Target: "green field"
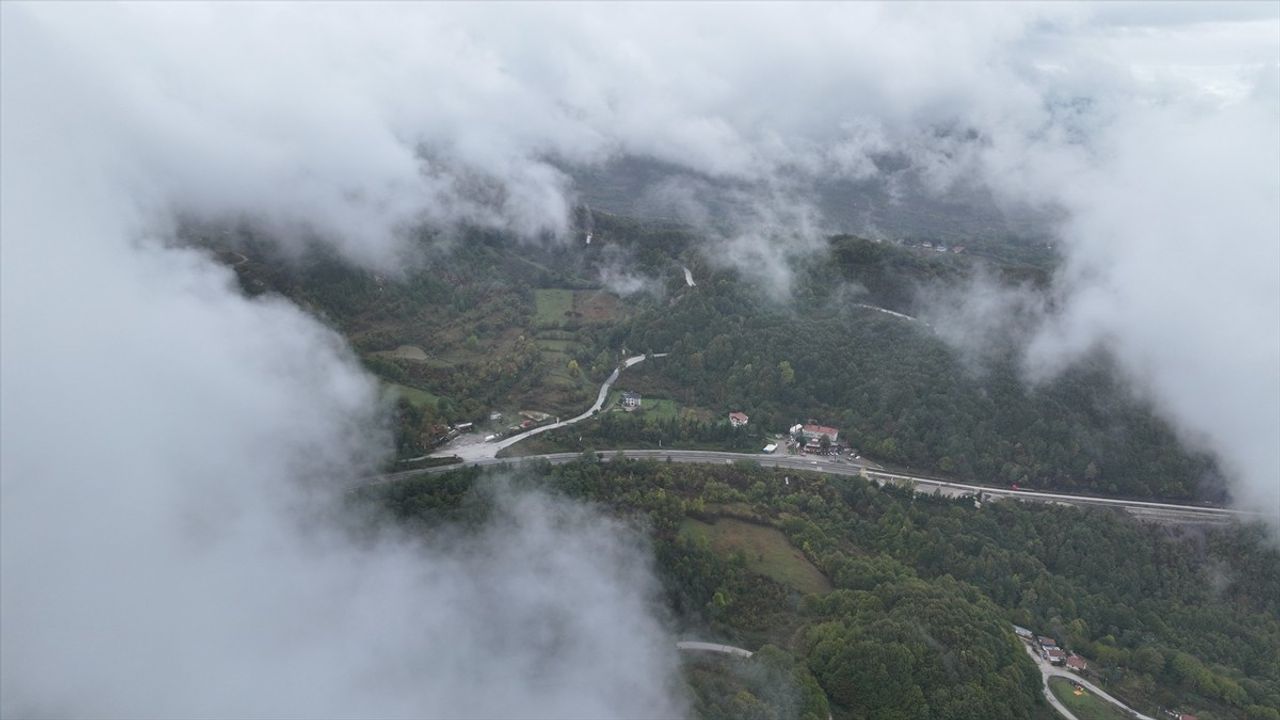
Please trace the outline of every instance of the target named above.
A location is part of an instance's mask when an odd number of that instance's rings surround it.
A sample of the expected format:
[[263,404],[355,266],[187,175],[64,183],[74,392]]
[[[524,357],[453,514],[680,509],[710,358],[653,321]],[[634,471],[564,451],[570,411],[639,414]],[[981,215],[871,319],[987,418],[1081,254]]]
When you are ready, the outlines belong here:
[[[674,400],[667,398],[661,398],[646,396],[642,396],[641,407],[632,412],[641,417],[658,419],[677,418],[681,410],[681,406]],[[621,390],[611,390],[604,407],[621,412]]]
[[640,410],[645,417],[658,419],[677,418],[679,413],[679,407],[675,400],[664,398],[643,398]]
[[440,396],[421,389],[395,383],[386,383],[387,386],[403,397],[416,407],[433,406],[438,402]]
[[568,318],[568,314],[573,308],[574,291],[567,289],[535,289],[535,322],[540,327],[555,327],[560,325]]
[[681,525],[681,534],[687,537],[704,539],[716,553],[742,552],[748,569],[805,593],[827,593],[833,588],[826,577],[793,546],[782,532],[774,528],[730,518],[721,518],[712,524],[688,518]]
[[1082,695],[1075,696],[1071,682],[1064,678],[1050,678],[1050,688],[1059,701],[1080,720],[1128,720],[1132,717],[1107,701],[1096,696],[1086,689]]
[[569,353],[575,351],[581,347],[581,344],[574,340],[552,339],[539,337],[535,341],[540,349],[562,353]]

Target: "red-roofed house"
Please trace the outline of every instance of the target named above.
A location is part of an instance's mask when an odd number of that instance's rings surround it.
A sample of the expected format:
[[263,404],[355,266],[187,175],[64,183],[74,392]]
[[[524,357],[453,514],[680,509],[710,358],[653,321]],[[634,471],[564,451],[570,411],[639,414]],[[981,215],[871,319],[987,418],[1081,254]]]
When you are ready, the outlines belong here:
[[801,432],[805,440],[818,440],[825,435],[831,443],[837,442],[839,433],[838,429],[825,426],[810,424],[806,424],[801,427]]
[[1066,658],[1066,667],[1077,672],[1084,672],[1087,668],[1087,663],[1080,655],[1073,653]]
[[731,412],[729,415],[729,421],[732,427],[741,427],[747,425],[749,421],[749,417],[747,414],[740,412]]

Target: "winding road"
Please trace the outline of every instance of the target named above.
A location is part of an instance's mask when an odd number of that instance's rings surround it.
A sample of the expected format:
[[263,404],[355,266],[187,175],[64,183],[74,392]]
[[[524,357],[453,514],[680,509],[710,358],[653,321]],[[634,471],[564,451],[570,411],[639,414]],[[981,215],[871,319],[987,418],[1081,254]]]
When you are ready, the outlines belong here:
[[689,652],[707,652],[730,655],[736,657],[749,658],[753,656],[754,652],[741,648],[722,644],[694,641],[680,641],[675,644],[679,650]]
[[501,450],[536,435],[577,423],[591,417],[602,408],[608,396],[609,391],[620,375],[621,371],[642,362],[648,357],[658,358],[666,357],[668,353],[657,353],[650,355],[639,355],[628,358],[612,372],[600,388],[594,404],[581,414],[569,419],[542,426],[493,442],[474,442],[463,444],[455,441],[444,446],[430,455],[432,457],[457,456],[465,462],[477,463],[487,459],[496,458],[497,453]]
[[1024,648],[1034,661],[1042,676],[1044,695],[1051,705],[1068,720],[1078,720],[1054,695],[1049,686],[1050,677],[1060,677],[1068,679],[1081,685],[1097,696],[1109,702],[1119,708],[1124,712],[1140,720],[1156,720],[1156,718],[1137,712],[1089,681],[1072,672],[1050,664],[1029,646],[1024,644]]

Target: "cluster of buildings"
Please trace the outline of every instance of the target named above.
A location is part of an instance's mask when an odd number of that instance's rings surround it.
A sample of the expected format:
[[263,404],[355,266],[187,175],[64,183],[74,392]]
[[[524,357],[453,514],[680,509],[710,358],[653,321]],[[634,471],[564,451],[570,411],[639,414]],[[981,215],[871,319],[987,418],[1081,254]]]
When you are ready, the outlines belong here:
[[[485,437],[485,442],[492,442],[539,426],[554,421],[558,421],[558,417],[553,419],[549,414],[533,411],[524,410],[519,413],[521,419],[518,423],[510,425],[504,429],[499,429]],[[501,423],[504,415],[500,412],[494,411],[489,414],[490,423]]]
[[945,253],[962,254],[967,249],[963,246],[956,246],[950,247],[940,242],[936,244],[930,241],[924,241],[919,244],[919,247],[925,250],[929,250],[940,253]]
[[[966,247],[962,245],[949,246],[940,241],[925,240],[921,240],[917,238],[898,238],[887,240],[891,244],[912,249],[923,250],[941,253],[945,253],[962,254],[966,251]],[[886,242],[879,238],[870,238],[871,242],[880,243]]]
[[1016,625],[1012,626],[1016,635],[1035,650],[1042,657],[1052,665],[1063,666],[1078,673],[1083,673],[1087,668],[1087,663],[1084,658],[1074,653],[1069,654],[1059,647],[1055,639],[1047,636],[1038,636],[1028,629]]

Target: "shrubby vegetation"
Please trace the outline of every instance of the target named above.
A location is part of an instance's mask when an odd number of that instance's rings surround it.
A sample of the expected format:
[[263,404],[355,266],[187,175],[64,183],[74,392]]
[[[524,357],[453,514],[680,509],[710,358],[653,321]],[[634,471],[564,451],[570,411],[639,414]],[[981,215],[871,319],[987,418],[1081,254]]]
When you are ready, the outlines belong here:
[[789,653],[773,645],[764,645],[748,660],[734,658],[692,657],[686,662],[686,674],[694,700],[693,709],[697,717],[707,720],[826,720],[830,709],[824,693],[805,665],[799,662]]

